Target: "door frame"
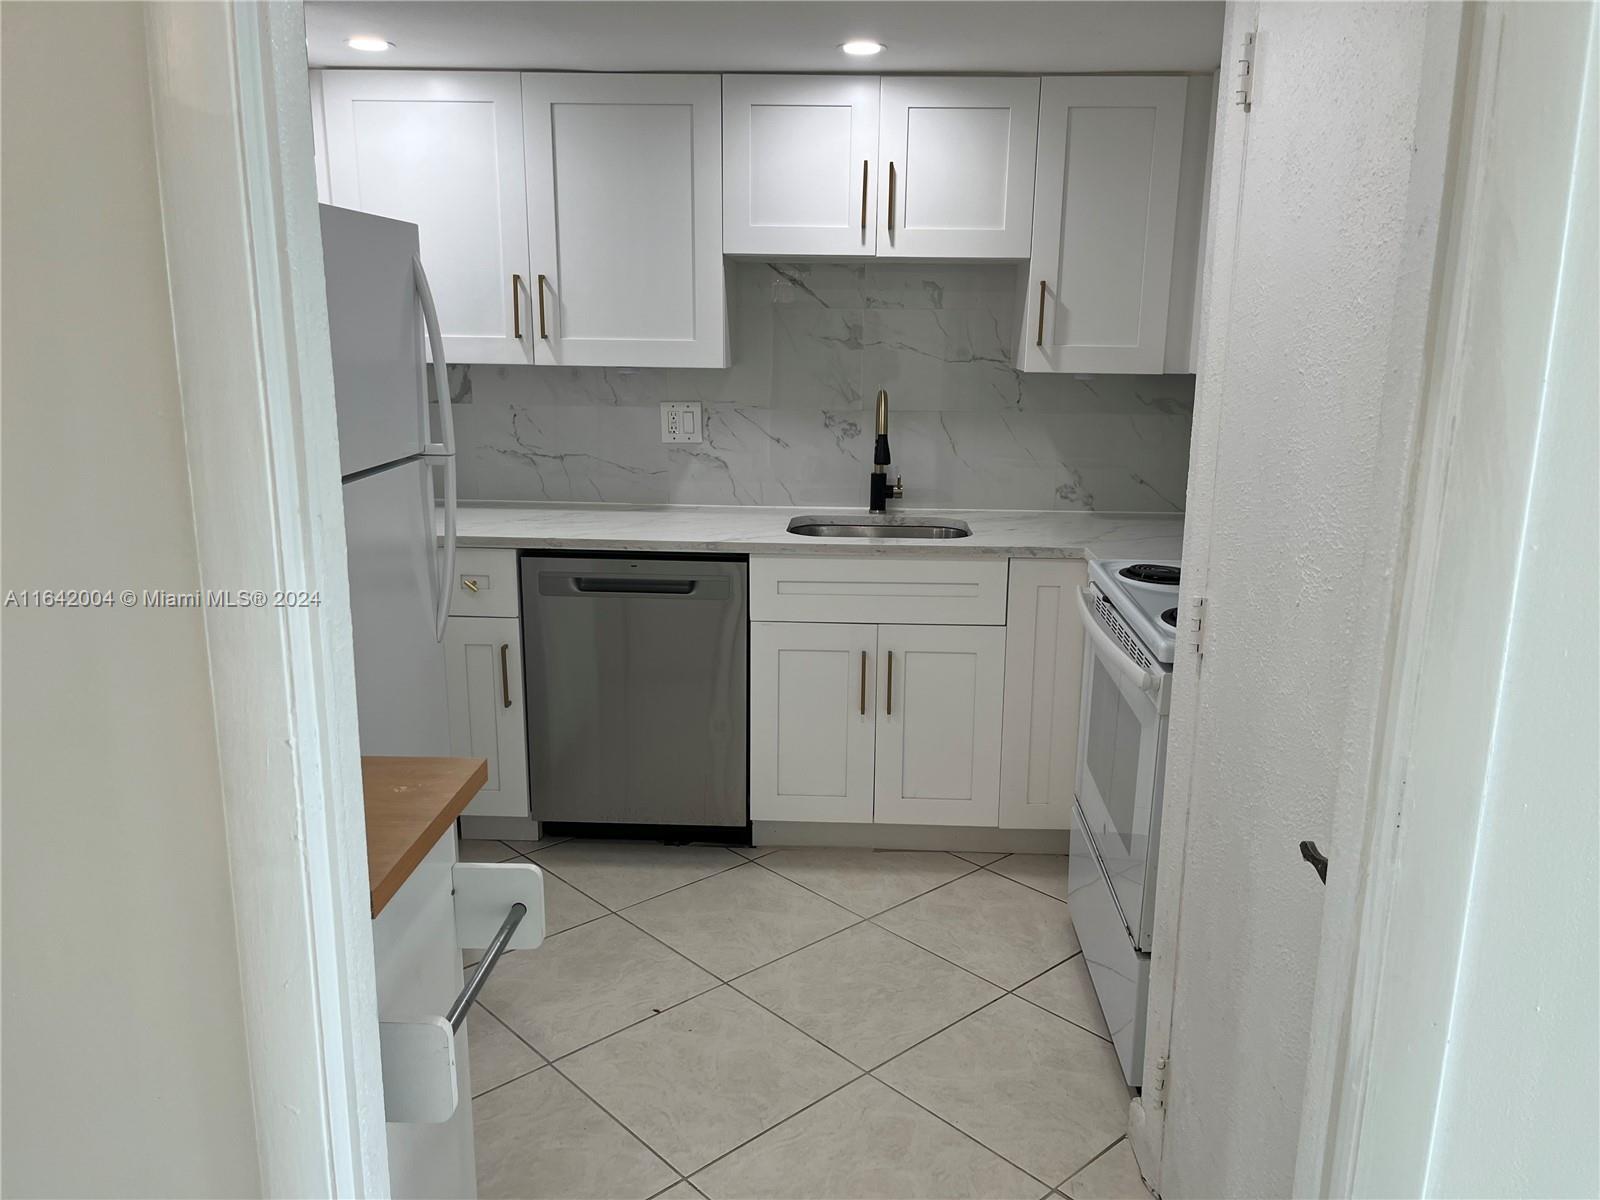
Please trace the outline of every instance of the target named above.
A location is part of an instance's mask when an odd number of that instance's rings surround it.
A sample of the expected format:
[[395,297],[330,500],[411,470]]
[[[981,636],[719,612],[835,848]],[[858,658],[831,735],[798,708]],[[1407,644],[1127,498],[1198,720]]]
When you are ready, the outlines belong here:
[[303,9],[297,1],[259,5],[152,3],[146,14],[158,173],[201,586],[316,592],[315,606],[205,609],[205,621],[261,1178],[266,1195],[383,1196],[389,1189],[337,430],[318,214]]
[[[1472,318],[1491,303],[1475,291],[1511,289],[1519,320],[1550,322],[1542,361],[1512,360],[1520,378],[1540,377],[1547,390],[1564,349],[1557,335],[1565,291],[1575,286],[1565,266],[1552,271],[1536,246],[1509,268],[1502,260],[1505,229],[1518,221],[1537,221],[1525,198],[1523,211],[1506,213],[1492,180],[1511,173],[1527,195],[1558,196],[1565,221],[1559,254],[1572,250],[1574,206],[1582,203],[1583,116],[1570,146],[1557,141],[1560,77],[1545,85],[1556,95],[1538,98],[1542,137],[1511,140],[1495,119],[1502,104],[1528,119],[1535,100],[1514,90],[1528,85],[1529,61],[1511,54],[1512,23],[1526,19],[1514,4],[1463,6],[1451,152],[1436,296],[1408,542],[1398,570],[1397,642],[1375,733],[1377,749],[1364,806],[1332,848],[1353,862],[1348,887],[1328,898],[1295,1182],[1296,1196],[1430,1195],[1436,1132],[1466,940],[1476,866],[1495,769],[1492,740],[1471,735],[1497,726],[1517,614],[1519,578],[1547,395],[1486,418],[1473,350],[1483,331]],[[1493,695],[1466,694],[1452,706],[1422,703],[1429,684],[1436,693],[1444,658],[1452,680],[1479,677],[1499,681]],[[1466,575],[1475,605],[1461,605],[1462,574],[1444,553],[1470,538],[1476,547]],[[1534,302],[1548,273],[1558,281],[1547,315]],[[1588,84],[1593,89],[1595,9],[1588,4]],[[1517,338],[1504,334],[1496,353],[1516,355]],[[1449,745],[1449,767],[1439,763],[1438,746]],[[1496,525],[1496,508],[1517,515]],[[1515,73],[1503,95],[1501,69]]]

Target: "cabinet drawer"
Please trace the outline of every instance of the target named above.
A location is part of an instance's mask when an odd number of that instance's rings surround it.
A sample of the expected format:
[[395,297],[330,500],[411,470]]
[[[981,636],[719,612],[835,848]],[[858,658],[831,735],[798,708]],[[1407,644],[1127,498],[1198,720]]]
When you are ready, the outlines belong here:
[[749,575],[751,620],[907,624],[1005,625],[1007,580],[1007,560],[879,559],[793,555],[751,558]]
[[520,613],[517,564],[517,551],[513,549],[458,549],[450,612],[452,616],[518,617]]

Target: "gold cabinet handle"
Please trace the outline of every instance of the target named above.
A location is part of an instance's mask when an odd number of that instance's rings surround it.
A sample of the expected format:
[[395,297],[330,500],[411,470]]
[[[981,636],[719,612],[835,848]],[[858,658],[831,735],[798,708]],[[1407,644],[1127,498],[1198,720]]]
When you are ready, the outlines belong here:
[[891,236],[895,230],[895,205],[896,183],[896,172],[895,163],[890,161],[888,171],[888,206],[887,229]]
[[545,301],[546,275],[540,273],[537,277],[538,296],[537,301],[537,309],[540,340],[548,340],[546,318],[546,305]]
[[864,649],[860,654],[859,715],[866,716],[867,706],[867,664],[868,654]]
[[1039,296],[1036,346],[1043,347],[1046,295],[1046,281],[1042,279],[1039,282]]
[[520,341],[522,336],[520,318],[520,293],[522,282],[520,274],[513,273],[512,279],[513,316],[514,332],[514,338]]
[[886,716],[892,716],[893,708],[893,666],[894,660],[893,651],[889,650],[887,654],[886,699]]
[[512,707],[512,701],[509,683],[508,656],[509,643],[504,643],[500,648],[500,661],[502,680],[503,708],[508,708]]
[[868,188],[869,160],[863,160],[863,177],[861,201],[861,228],[864,233],[867,229],[868,215]]
[[477,594],[479,590],[479,585],[476,579],[468,576],[462,576],[461,583],[463,588]]

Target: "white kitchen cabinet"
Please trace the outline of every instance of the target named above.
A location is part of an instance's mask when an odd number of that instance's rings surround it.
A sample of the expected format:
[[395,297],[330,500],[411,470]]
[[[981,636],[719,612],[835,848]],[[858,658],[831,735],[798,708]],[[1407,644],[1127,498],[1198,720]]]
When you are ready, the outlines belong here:
[[1001,756],[999,824],[1007,829],[1066,829],[1070,826],[1074,797],[1083,661],[1083,631],[1074,592],[1087,584],[1087,565],[1081,561],[1013,560],[1010,567],[1006,637]]
[[529,817],[530,803],[520,621],[515,617],[451,617],[445,623],[446,676],[451,754],[488,760],[488,781],[464,810],[466,816]]
[[877,627],[873,625],[757,621],[751,624],[750,649],[750,809],[753,820],[776,820],[872,822],[873,810]]
[[871,186],[878,168],[879,79],[867,76],[724,75],[722,81],[723,129],[723,253],[733,254],[847,257],[872,256],[876,247],[876,193]]
[[1047,77],[1042,84],[1030,270],[1026,285],[1026,311],[1019,361],[1023,370],[1051,372],[1162,373],[1165,362],[1188,79],[1180,76]]
[[508,72],[329,70],[320,73],[327,201],[418,225],[421,256],[438,309],[447,360],[453,363],[525,364],[532,361],[531,331],[521,92],[517,76]]
[[1039,78],[894,77],[882,79],[880,102],[877,256],[922,258],[1026,259],[1029,255],[1034,221],[1034,181],[1040,93]]
[[879,686],[873,819],[882,823],[996,827],[999,816],[1000,742],[1006,631],[996,626],[880,626],[878,632]]
[[532,332],[535,362],[566,365],[718,367],[727,365],[725,282],[722,254],[721,109],[719,77],[712,75],[555,74],[522,75],[528,230],[534,296]]

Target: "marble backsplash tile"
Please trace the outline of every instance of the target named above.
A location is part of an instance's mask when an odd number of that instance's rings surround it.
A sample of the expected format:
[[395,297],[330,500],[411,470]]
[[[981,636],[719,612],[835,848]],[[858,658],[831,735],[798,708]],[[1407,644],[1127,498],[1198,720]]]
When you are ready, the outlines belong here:
[[[872,452],[872,404],[879,387],[890,392],[891,443],[909,506],[1171,512],[1184,503],[1193,393],[1193,376],[1026,376],[1013,366],[1020,284],[1016,267],[995,264],[815,263],[736,263],[729,264],[731,366],[724,370],[453,366],[460,494],[464,499],[864,506]],[[662,444],[658,403],[670,400],[699,400],[706,416],[703,444]]]

